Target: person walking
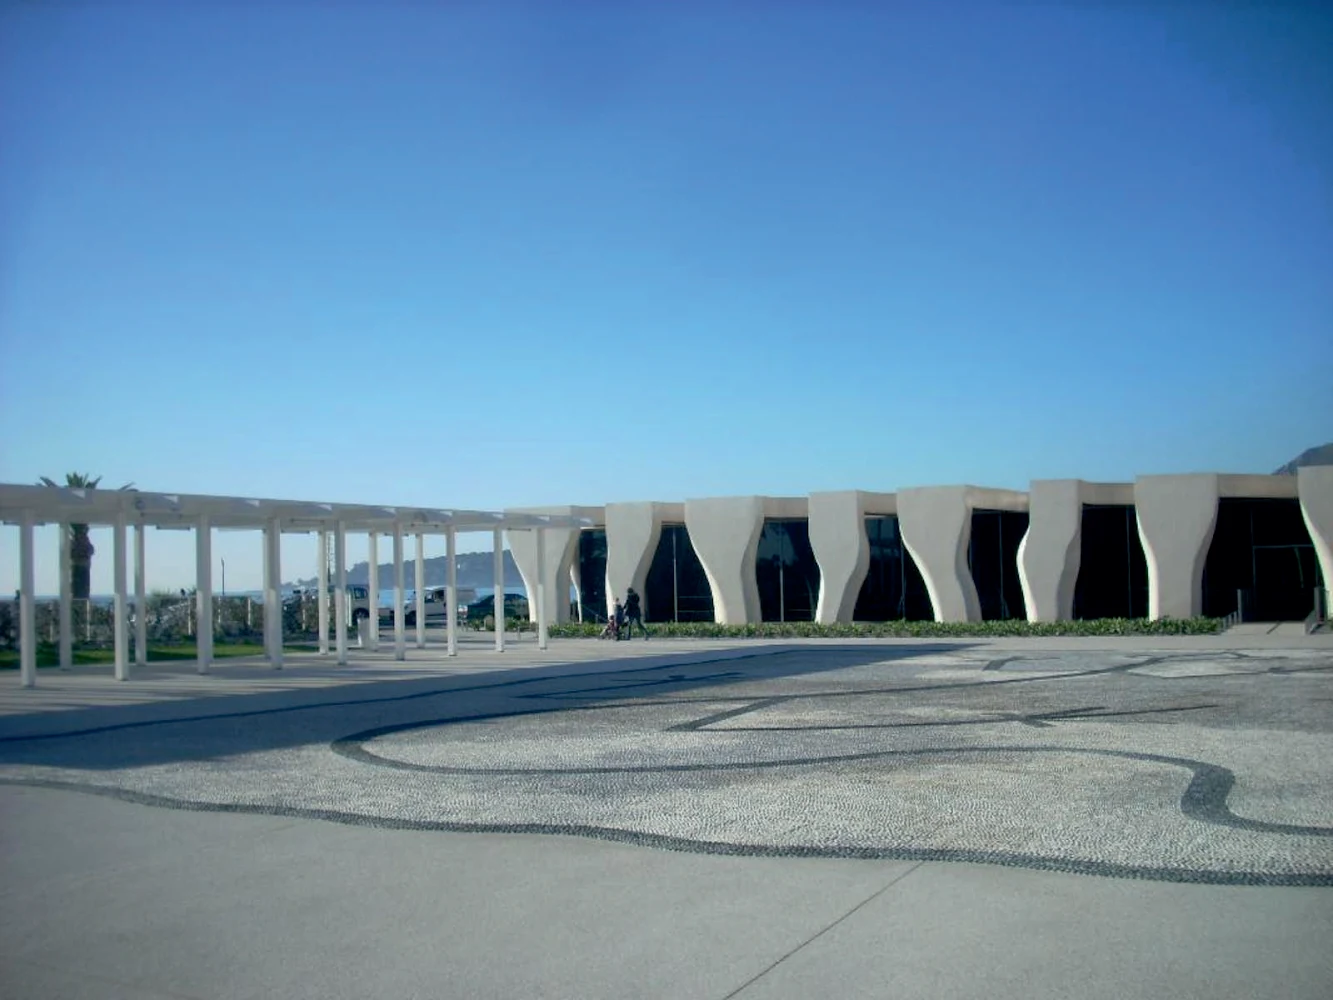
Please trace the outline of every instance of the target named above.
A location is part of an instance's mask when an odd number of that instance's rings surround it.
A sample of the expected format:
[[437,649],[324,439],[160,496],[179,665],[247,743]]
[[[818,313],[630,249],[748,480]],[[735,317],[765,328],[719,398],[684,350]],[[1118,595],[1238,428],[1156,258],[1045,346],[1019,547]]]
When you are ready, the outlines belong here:
[[627,589],[627,595],[625,603],[625,613],[627,628],[627,637],[632,639],[634,627],[636,623],[643,634],[645,641],[649,636],[642,619],[642,613],[640,597],[632,587]]

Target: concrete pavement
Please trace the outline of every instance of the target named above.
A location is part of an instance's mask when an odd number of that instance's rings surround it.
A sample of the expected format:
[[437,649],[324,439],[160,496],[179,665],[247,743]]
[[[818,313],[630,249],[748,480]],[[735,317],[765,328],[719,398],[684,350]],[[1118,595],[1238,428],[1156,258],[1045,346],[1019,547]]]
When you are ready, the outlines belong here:
[[140,680],[142,696],[121,706],[98,701],[98,677],[22,693],[50,701],[0,717],[1,993],[8,997],[843,997],[1324,997],[1333,992],[1333,777],[1333,657],[1319,644],[1009,642],[554,645],[548,658],[467,663],[363,664],[352,678],[301,666],[275,688],[262,668],[234,665],[236,694],[203,698],[172,672]]

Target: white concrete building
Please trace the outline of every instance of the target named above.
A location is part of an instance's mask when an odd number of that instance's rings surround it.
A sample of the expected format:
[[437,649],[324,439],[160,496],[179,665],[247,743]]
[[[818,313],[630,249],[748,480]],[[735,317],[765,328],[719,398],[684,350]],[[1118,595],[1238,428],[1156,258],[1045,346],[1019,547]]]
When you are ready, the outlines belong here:
[[[648,621],[703,620],[732,624],[789,620],[840,622],[917,618],[963,622],[1006,617],[1037,621],[1108,617],[1222,617],[1240,610],[1251,620],[1303,619],[1324,599],[1333,566],[1333,467],[1307,467],[1294,476],[1202,474],[1140,477],[1134,482],[1034,481],[1027,492],[956,486],[904,488],[895,493],[846,491],[798,497],[734,497],[517,509],[495,512],[76,489],[0,484],[0,522],[19,526],[20,633],[33,637],[33,526],[40,524],[105,524],[113,527],[115,674],[129,676],[129,528],[134,528],[134,601],[144,606],[144,530],[194,530],[197,540],[197,621],[212,621],[211,537],[214,529],[256,530],[265,564],[264,644],[274,668],[282,667],[280,534],[318,532],[321,554],[334,547],[334,581],[320,568],[320,651],[347,660],[345,539],[348,531],[368,534],[376,573],[376,539],[384,534],[392,545],[395,592],[394,650],[405,655],[404,540],[415,538],[419,575],[425,535],[446,536],[452,589],[456,532],[486,530],[493,532],[497,593],[503,593],[502,548],[507,533],[544,649],[548,622],[600,618],[631,586],[641,594]],[[60,663],[71,663],[68,532],[61,532]],[[35,681],[35,642],[23,642],[21,683]],[[210,667],[213,637],[206,629],[199,633],[199,670]],[[139,663],[145,654],[144,615],[139,615],[134,645]],[[450,596],[448,651],[455,651],[456,601]],[[415,642],[424,645],[424,614],[418,606]],[[371,615],[371,643],[379,642],[377,616]],[[505,648],[501,615],[495,648]]]

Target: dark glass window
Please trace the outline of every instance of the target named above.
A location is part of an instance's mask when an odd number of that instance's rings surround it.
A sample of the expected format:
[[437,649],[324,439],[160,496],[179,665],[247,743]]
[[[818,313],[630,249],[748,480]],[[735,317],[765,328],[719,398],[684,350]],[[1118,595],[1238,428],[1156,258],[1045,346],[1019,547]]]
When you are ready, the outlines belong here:
[[682,524],[664,524],[656,552],[646,578],[643,600],[645,620],[651,622],[678,621],[715,621],[715,616],[711,588],[702,565],[693,548],[686,526]]
[[1016,512],[978,509],[973,511],[971,536],[968,553],[968,561],[978,596],[983,620],[1026,619],[1026,612],[1018,570],[1017,551],[1030,522],[1027,512]]
[[1297,499],[1220,498],[1216,523],[1203,574],[1203,615],[1221,618],[1237,609],[1238,591],[1243,592],[1243,617],[1252,621],[1304,620],[1314,604],[1313,588],[1324,585],[1309,535]]
[[902,541],[897,516],[866,517],[864,524],[869,546],[870,560],[866,578],[862,585],[853,616],[855,621],[934,620],[933,609],[924,580],[913,558]]
[[601,528],[585,529],[580,532],[578,555],[580,602],[584,619],[588,621],[605,621],[607,612],[606,585],[607,543],[605,530]]
[[759,540],[756,561],[756,575],[763,621],[813,621],[816,610],[820,578],[818,565],[810,543],[808,521],[804,519],[765,520]]
[[1074,619],[1121,618],[1146,618],[1148,611],[1148,588],[1146,560],[1138,530],[1135,509],[1132,505],[1089,505],[1083,505],[1081,517],[1080,562],[1074,595],[1073,614]]

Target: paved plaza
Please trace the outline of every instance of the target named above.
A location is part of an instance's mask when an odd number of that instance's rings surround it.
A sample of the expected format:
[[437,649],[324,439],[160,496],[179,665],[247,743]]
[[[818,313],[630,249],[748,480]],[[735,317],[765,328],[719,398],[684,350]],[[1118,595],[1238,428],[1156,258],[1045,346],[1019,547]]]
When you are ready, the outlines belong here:
[[[87,673],[42,672],[36,691],[7,692],[0,706],[0,799],[4,807],[7,892],[32,904],[4,915],[6,940],[21,942],[15,995],[79,994],[74,978],[56,990],[58,942],[32,930],[88,922],[114,936],[95,909],[71,917],[89,877],[115,912],[98,860],[128,851],[143,881],[120,879],[133,897],[154,883],[189,920],[246,922],[248,906],[271,911],[273,900],[235,901],[235,885],[181,893],[201,875],[180,869],[195,845],[219,871],[252,880],[277,838],[288,861],[268,878],[338,908],[395,884],[411,903],[376,932],[381,947],[429,933],[419,914],[456,900],[444,922],[479,948],[507,956],[501,969],[444,949],[449,961],[415,987],[399,976],[397,996],[806,996],[822,975],[846,981],[846,995],[1072,995],[1325,996],[1333,979],[1327,948],[1312,943],[1333,928],[1333,646],[1322,639],[1190,639],[704,643],[555,641],[545,654],[523,642],[500,657],[473,641],[454,662],[414,649],[406,663],[367,653],[347,669],[299,655],[279,674],[257,662],[221,664],[206,678],[173,664],[121,685]],[[121,995],[260,996],[279,972],[265,942],[209,927],[208,945],[193,937],[168,960],[170,990],[103,942]],[[571,954],[534,960],[532,947],[552,947],[551,928],[530,926],[531,912],[588,923],[560,934],[591,934],[604,913],[595,963],[583,968]],[[189,952],[252,948],[267,956],[234,983],[225,967],[192,974]],[[1187,942],[1171,970],[1152,972],[1156,943],[1136,936],[1165,922]],[[1238,965],[1225,982],[1193,989],[1196,957],[1222,950]],[[956,927],[985,940],[1025,930],[988,972]],[[1033,924],[1064,950],[1000,989],[1022,950],[1045,955]],[[973,906],[1010,913],[1010,930],[974,926]],[[1101,963],[1118,978],[1079,987],[1067,980]],[[712,927],[688,976],[677,950]],[[367,981],[315,989],[309,995],[369,995]],[[1089,914],[1128,935],[1125,942],[1098,941]],[[632,943],[633,988],[617,956],[616,935]],[[850,949],[838,971],[813,972],[835,947]],[[85,882],[61,889],[69,856]],[[888,961],[905,934],[918,952]],[[517,885],[567,898],[527,898]],[[216,892],[237,912],[215,913]],[[475,881],[489,870],[495,895]],[[660,929],[656,953],[643,928]],[[1113,962],[1101,948],[1130,949]]]

